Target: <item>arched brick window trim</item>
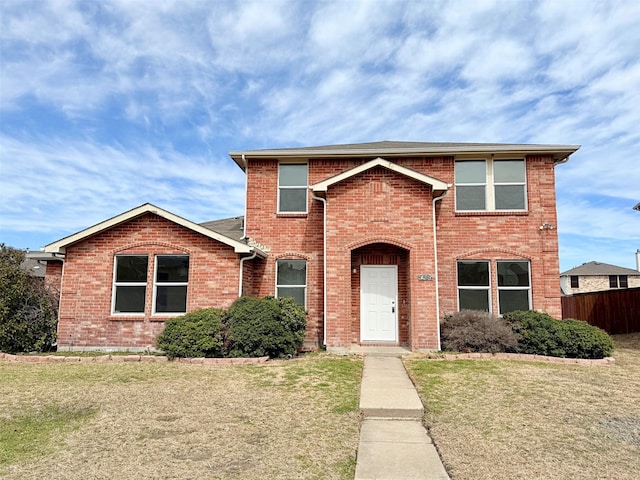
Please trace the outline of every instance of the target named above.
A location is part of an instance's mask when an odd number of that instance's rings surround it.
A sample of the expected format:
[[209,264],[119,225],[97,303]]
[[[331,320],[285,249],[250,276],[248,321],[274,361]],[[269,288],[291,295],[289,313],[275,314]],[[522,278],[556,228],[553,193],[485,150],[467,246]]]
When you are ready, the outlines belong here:
[[475,250],[456,256],[457,260],[470,260],[485,259],[487,256],[487,254],[495,254],[488,256],[492,257],[496,254],[506,255],[507,256],[502,258],[516,259],[531,260],[531,257],[522,253],[518,252],[514,250],[504,249],[487,248]]
[[373,237],[346,245],[347,250],[354,250],[371,244],[380,243],[390,244],[410,251],[416,248],[412,245],[396,239],[388,237],[379,236],[377,237]]
[[288,259],[301,259],[309,261],[311,257],[307,255],[296,253],[286,252],[284,253],[279,255],[274,258],[275,261],[279,260]]
[[118,254],[127,250],[134,249],[142,247],[154,247],[153,250],[161,250],[168,249],[174,251],[182,252],[186,254],[192,254],[191,250],[180,246],[164,242],[137,242],[135,243],[129,244],[112,251],[112,254]]

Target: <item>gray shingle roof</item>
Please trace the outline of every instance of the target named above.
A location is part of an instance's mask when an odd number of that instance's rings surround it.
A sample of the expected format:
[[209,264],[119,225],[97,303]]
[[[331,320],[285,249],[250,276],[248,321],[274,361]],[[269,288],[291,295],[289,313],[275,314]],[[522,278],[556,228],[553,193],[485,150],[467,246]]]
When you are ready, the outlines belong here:
[[217,220],[200,223],[201,226],[234,240],[241,241],[244,234],[244,216],[235,217]]
[[590,276],[613,275],[636,275],[640,276],[640,272],[632,269],[617,266],[595,261],[592,261],[564,272],[559,275],[564,276]]

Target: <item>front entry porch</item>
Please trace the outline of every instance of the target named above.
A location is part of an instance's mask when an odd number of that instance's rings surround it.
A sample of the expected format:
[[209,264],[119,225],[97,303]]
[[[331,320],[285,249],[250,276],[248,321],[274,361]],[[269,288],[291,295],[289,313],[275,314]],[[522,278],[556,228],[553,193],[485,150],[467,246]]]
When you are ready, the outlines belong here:
[[351,345],[356,346],[377,346],[381,347],[408,346],[410,333],[410,304],[408,296],[408,274],[409,252],[401,247],[384,243],[374,243],[352,250],[351,255]]

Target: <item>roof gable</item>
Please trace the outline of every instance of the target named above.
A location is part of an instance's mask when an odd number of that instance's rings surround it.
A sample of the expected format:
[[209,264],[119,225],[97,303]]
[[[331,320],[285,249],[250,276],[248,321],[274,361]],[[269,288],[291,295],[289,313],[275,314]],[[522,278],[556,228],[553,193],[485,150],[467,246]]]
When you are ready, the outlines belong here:
[[236,240],[232,239],[212,230],[171,213],[152,204],[147,203],[92,226],[74,234],[47,245],[44,248],[44,252],[57,253],[65,253],[67,247],[73,244],[100,233],[145,214],[150,213],[159,216],[193,231],[220,242],[234,248],[234,253],[249,253],[254,252],[255,248]]
[[314,192],[326,192],[328,187],[349,178],[359,174],[372,168],[380,166],[414,179],[417,181],[430,185],[434,191],[446,191],[451,186],[447,183],[437,179],[408,168],[379,157],[370,161],[310,186]]
[[591,276],[614,275],[636,275],[640,276],[640,271],[635,270],[604,263],[595,261],[592,261],[561,273],[560,276]]

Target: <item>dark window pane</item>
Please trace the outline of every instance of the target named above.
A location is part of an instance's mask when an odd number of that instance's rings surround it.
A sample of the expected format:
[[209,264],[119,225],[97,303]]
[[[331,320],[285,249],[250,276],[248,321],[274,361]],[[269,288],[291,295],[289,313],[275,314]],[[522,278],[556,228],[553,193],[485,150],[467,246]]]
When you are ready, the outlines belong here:
[[460,310],[476,310],[489,311],[489,294],[488,290],[471,290],[459,289],[459,306]]
[[182,313],[186,312],[186,304],[187,286],[157,286],[156,293],[156,313]]
[[489,266],[488,262],[458,262],[458,286],[489,286]]
[[626,275],[622,275],[620,276],[619,277],[619,284],[620,288],[628,288],[628,278]]
[[281,298],[285,297],[289,297],[293,298],[296,303],[300,305],[305,306],[305,287],[278,287],[277,292],[277,297]]
[[301,189],[280,189],[280,197],[279,212],[305,212],[307,205],[307,192],[306,188]]
[[610,275],[609,278],[609,284],[610,288],[616,288],[618,287],[617,276],[615,275]]
[[499,294],[500,314],[502,314],[517,310],[530,310],[528,290],[499,290]]
[[577,276],[571,276],[570,278],[571,284],[571,288],[579,288],[579,277]]
[[277,285],[281,286],[286,285],[306,285],[306,260],[279,260],[277,267]]
[[498,210],[521,210],[525,208],[525,189],[524,185],[501,185],[503,186],[495,185],[495,208]]
[[497,263],[498,282],[498,286],[529,286],[529,264],[525,261],[503,262],[502,261]]
[[307,164],[280,164],[279,171],[279,186],[307,186]]
[[148,261],[147,256],[132,256],[126,255],[128,256],[116,256],[116,282],[147,282],[147,269]]
[[486,165],[485,161],[455,161],[455,183],[486,183]]
[[157,256],[157,263],[156,282],[188,282],[189,260],[189,256]]
[[525,182],[526,177],[525,170],[525,162],[522,160],[503,160],[497,161],[494,161],[494,183],[508,183]]
[[146,286],[117,286],[116,289],[115,302],[114,309],[115,313],[144,313]]
[[486,187],[482,186],[462,186],[458,185],[455,187],[456,197],[456,210],[485,210],[485,195]]

